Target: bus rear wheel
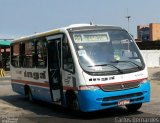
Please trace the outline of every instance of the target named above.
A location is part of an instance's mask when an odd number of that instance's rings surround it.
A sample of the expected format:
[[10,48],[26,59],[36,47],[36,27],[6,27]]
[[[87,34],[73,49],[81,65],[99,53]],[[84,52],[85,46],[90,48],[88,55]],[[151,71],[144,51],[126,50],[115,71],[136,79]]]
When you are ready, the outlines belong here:
[[135,112],[139,110],[141,108],[142,104],[143,103],[136,103],[138,104],[134,104],[126,105],[127,110],[130,112]]
[[33,100],[32,92],[31,92],[30,88],[27,88],[26,96],[28,99],[28,100],[32,102]]

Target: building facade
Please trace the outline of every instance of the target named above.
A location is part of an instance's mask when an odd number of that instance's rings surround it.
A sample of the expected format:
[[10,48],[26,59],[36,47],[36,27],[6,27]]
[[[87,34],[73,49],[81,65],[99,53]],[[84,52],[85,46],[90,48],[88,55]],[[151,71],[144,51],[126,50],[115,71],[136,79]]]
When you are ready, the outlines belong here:
[[151,23],[148,25],[138,25],[137,28],[137,39],[140,41],[156,41],[160,40],[160,23]]

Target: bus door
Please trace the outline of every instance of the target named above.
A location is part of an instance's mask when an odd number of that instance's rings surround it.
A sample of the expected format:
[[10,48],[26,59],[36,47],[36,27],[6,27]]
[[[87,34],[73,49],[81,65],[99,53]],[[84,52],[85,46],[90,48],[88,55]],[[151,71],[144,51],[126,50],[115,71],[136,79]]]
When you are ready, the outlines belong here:
[[56,36],[51,36],[47,37],[48,43],[48,65],[49,79],[50,89],[52,101],[55,103],[60,104],[62,103],[62,98],[63,100],[62,96],[63,92],[62,87],[61,70],[61,45],[62,35],[58,35]]

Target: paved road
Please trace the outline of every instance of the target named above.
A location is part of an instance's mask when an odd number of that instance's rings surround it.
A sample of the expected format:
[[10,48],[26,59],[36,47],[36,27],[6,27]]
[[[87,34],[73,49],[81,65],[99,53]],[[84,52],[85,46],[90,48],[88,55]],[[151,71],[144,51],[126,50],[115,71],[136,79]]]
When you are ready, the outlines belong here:
[[159,96],[160,89],[159,78],[156,76],[160,74],[159,69],[155,72],[154,70],[153,72],[150,76],[151,82],[151,102],[143,105],[143,107],[138,112],[134,113],[129,113],[124,107],[118,108],[109,109],[102,111],[92,113],[88,114],[87,113],[82,116],[78,116],[72,113],[66,109],[59,106],[54,105],[47,103],[39,101],[34,101],[36,102],[32,103],[28,101],[22,96],[17,94],[12,91],[10,83],[10,78],[6,78],[4,79],[0,78],[0,123],[18,123],[48,123],[52,122],[57,123],[80,123],[78,122],[85,123],[95,123],[100,122],[98,123],[116,122],[120,123],[127,122],[144,121],[144,120],[151,121],[160,122],[160,94]]

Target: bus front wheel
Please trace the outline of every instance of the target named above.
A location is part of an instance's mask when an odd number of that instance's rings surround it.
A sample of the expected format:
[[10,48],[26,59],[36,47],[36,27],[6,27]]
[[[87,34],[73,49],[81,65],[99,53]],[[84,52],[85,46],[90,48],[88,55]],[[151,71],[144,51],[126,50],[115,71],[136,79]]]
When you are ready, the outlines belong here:
[[80,110],[79,105],[79,103],[77,97],[74,95],[70,95],[68,98],[68,107],[71,111],[76,112]]
[[134,104],[126,105],[127,110],[131,112],[135,112],[141,108],[142,104],[143,103],[136,103],[138,104]]
[[72,110],[75,111],[79,111],[79,103],[76,97],[74,99],[73,97],[72,104]]

